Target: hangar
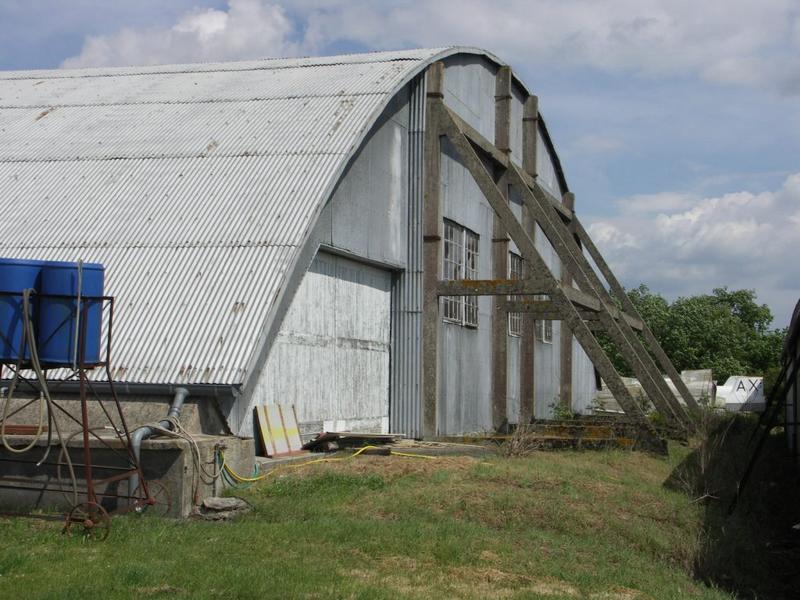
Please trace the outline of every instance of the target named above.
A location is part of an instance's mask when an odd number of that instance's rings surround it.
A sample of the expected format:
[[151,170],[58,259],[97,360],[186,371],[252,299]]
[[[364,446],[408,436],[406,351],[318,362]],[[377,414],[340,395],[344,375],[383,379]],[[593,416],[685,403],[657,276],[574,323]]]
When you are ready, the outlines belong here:
[[[575,215],[574,200],[535,96],[500,59],[482,49],[448,48],[213,64],[0,73],[0,256],[103,263],[108,293],[117,299],[112,375],[132,413],[162,415],[177,385],[185,388],[196,413],[189,429],[252,438],[254,406],[274,403],[295,406],[303,434],[327,429],[398,432],[414,438],[487,431],[552,416],[559,406],[587,413],[601,377],[629,416],[649,425],[596,340],[600,330],[617,344],[658,409],[673,424],[688,428],[691,418],[664,383],[661,372],[666,370],[690,408],[695,402],[635,311]],[[101,386],[104,373],[90,375]]]

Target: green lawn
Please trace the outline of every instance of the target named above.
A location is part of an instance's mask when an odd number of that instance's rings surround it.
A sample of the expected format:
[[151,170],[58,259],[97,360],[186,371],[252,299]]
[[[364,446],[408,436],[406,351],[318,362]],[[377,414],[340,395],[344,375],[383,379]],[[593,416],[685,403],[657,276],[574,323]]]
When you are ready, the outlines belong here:
[[732,598],[693,580],[689,573],[701,541],[702,508],[681,493],[664,489],[663,483],[689,450],[673,445],[669,459],[622,451],[538,453],[528,458],[492,458],[444,457],[434,460],[374,456],[310,466],[236,492],[254,505],[255,511],[235,523],[178,522],[132,516],[115,518],[109,540],[95,544],[59,535],[60,524],[21,519],[0,520],[0,598],[376,598],[583,598],[601,600]]

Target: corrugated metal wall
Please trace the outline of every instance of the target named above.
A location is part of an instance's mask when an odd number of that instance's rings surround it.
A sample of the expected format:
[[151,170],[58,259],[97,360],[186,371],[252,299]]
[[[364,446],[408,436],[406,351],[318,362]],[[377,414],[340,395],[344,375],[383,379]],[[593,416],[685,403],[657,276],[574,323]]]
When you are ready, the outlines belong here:
[[[535,397],[534,416],[539,419],[548,419],[553,417],[553,408],[560,400],[560,375],[561,371],[560,356],[561,341],[560,332],[561,325],[560,321],[552,321],[552,342],[546,343],[537,338],[534,354],[534,393]],[[552,246],[538,225],[535,230],[534,240],[536,248],[556,279],[560,279],[561,273],[561,264]]]
[[[391,288],[391,340],[388,419],[389,430],[413,437],[421,436],[421,371],[423,170],[425,87],[422,74],[397,95],[354,158],[318,221],[313,239],[327,249],[385,265],[394,270]],[[491,340],[492,298],[478,298],[479,325],[475,328],[444,322],[440,342],[440,399],[437,428],[442,435],[491,430]],[[492,278],[491,256],[493,211],[452,149],[444,143],[442,161],[442,214],[479,234],[479,278]],[[488,138],[494,139],[494,65],[482,57],[458,56],[446,59],[446,102]],[[560,392],[560,324],[554,321],[552,343],[535,342],[535,416],[541,418],[552,417],[552,408]],[[519,421],[520,338],[508,337],[506,410],[510,424]],[[576,404],[582,406],[593,395],[594,371],[579,346],[574,352],[576,369],[574,375]],[[560,194],[552,156],[540,147],[539,164],[547,187]],[[560,276],[560,264],[553,250],[540,230],[535,233],[536,246],[556,277]],[[521,123],[512,125],[512,156],[521,157]],[[521,121],[523,95],[515,86],[512,103],[512,119]],[[521,199],[511,196],[512,211],[521,219]],[[286,378],[291,369],[271,369],[272,377]],[[301,421],[321,418],[319,406],[316,415],[301,413]],[[261,399],[274,397],[262,389]],[[518,250],[512,241],[510,250]]]
[[313,433],[325,429],[379,431],[388,429],[388,412],[391,272],[322,252],[315,258],[294,298],[255,389],[259,404],[295,405],[302,433]]
[[406,269],[395,276],[392,292],[392,337],[390,405],[390,431],[404,434],[410,437],[421,437],[421,400],[420,396],[421,372],[422,302],[423,269],[422,242],[424,125],[425,93],[425,79],[423,75],[413,80],[409,87],[408,132],[408,181]]
[[593,364],[577,340],[573,336],[572,366],[573,364],[572,379],[572,411],[582,414],[591,414],[590,408],[593,403],[597,393],[595,373]]
[[[474,328],[444,321],[441,329],[440,350],[440,399],[438,431],[444,435],[491,430],[491,396],[492,354],[491,341],[492,299],[488,296],[478,297],[478,326]],[[492,277],[492,258],[493,212],[468,170],[461,163],[454,149],[447,142],[443,142],[441,182],[442,216],[479,234],[478,278],[488,279]]]

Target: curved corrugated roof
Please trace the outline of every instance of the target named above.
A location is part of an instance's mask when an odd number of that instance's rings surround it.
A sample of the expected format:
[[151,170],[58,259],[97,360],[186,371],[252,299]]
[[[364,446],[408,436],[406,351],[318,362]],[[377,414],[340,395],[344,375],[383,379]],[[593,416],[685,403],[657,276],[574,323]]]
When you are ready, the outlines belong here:
[[0,256],[100,262],[107,266],[107,293],[117,297],[114,332],[114,379],[139,383],[241,383],[287,273],[342,172],[387,103],[409,80],[436,59],[459,52],[487,54],[480,51],[452,48],[214,64],[0,73]]

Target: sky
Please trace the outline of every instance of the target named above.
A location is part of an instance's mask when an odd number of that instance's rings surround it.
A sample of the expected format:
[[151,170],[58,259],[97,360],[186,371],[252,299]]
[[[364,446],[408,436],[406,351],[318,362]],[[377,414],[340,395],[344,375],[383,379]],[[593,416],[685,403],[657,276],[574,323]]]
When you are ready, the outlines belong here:
[[800,1],[796,0],[445,0],[433,1],[298,0],[294,2],[255,0],[0,0],[0,66],[1,70],[175,63],[458,45],[484,47],[508,63],[538,97],[582,219],[624,286],[643,284],[671,299],[723,287],[754,289],[775,314],[775,327],[786,326],[800,294],[800,265],[795,248],[800,246]]

